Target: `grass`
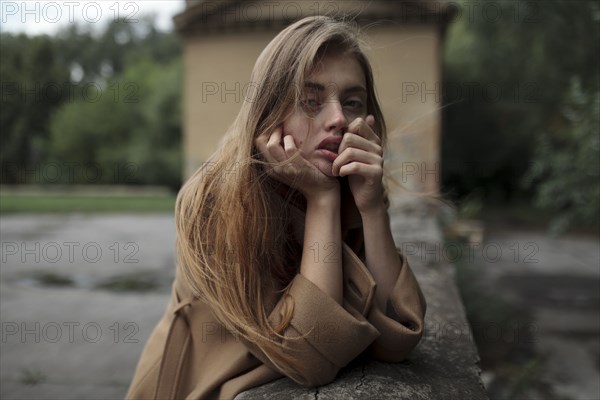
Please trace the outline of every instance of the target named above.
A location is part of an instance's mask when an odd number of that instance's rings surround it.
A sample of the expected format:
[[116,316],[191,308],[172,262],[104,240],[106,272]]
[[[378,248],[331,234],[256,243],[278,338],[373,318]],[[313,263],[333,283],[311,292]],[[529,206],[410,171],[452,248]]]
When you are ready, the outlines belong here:
[[46,286],[54,286],[58,287],[73,286],[74,282],[70,277],[52,272],[37,271],[33,274],[32,278],[36,280],[40,284]]
[[33,386],[42,383],[46,381],[46,377],[43,372],[36,368],[22,368],[19,373],[19,381],[26,385]]
[[146,276],[141,276],[137,274],[133,274],[131,275],[124,275],[112,277],[104,282],[96,285],[96,289],[102,289],[117,292],[146,292],[156,290],[158,286],[154,278]]
[[135,213],[160,212],[173,212],[175,204],[175,195],[161,196],[113,196],[99,197],[63,194],[57,195],[23,195],[7,194],[0,196],[0,214],[27,213],[69,213],[76,212],[87,213],[110,212],[131,212]]

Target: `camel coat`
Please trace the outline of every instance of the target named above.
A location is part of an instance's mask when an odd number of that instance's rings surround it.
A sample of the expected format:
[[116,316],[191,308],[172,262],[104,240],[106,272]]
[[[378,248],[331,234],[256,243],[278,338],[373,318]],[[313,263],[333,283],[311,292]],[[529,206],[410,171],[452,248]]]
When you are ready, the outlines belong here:
[[[423,333],[426,305],[424,297],[404,255],[399,252],[402,267],[385,310],[381,310],[374,300],[376,284],[364,261],[364,250],[360,217],[355,207],[351,210],[342,209],[344,302],[339,304],[302,275],[298,273],[293,279],[289,293],[295,302],[291,325],[284,332],[285,336],[291,337],[309,333],[305,339],[287,342],[302,355],[302,367],[288,377],[300,385],[314,387],[332,382],[339,370],[363,352],[374,359],[386,362],[400,362],[417,345]],[[254,344],[233,335],[215,320],[208,305],[194,297],[181,274],[177,270],[170,301],[165,313],[148,340],[140,359],[127,395],[127,399],[231,399],[241,392],[285,376],[263,350]],[[294,206],[295,235],[300,244],[303,237],[304,212]],[[271,315],[277,317],[284,301],[277,301]]]

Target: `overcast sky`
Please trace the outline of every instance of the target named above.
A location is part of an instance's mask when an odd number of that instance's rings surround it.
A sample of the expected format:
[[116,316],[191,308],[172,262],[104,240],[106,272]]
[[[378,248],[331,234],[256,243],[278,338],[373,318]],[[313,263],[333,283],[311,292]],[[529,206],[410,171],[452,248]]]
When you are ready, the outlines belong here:
[[60,0],[56,1],[46,0],[20,0],[14,1],[0,0],[0,30],[4,32],[25,33],[29,35],[46,34],[51,35],[57,33],[58,29],[74,22],[90,24],[100,27],[117,17],[126,18],[133,23],[140,16],[153,13],[157,15],[157,23],[160,30],[169,30],[173,28],[172,17],[182,11],[185,6],[185,0],[137,0],[133,1],[125,0],[98,0],[94,1],[82,0]]

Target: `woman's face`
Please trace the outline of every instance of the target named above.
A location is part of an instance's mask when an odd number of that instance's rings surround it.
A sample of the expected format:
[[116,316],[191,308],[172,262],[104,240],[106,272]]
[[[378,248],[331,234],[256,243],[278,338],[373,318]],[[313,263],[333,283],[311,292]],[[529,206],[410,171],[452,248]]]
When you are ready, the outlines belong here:
[[303,157],[313,164],[322,172],[328,176],[332,176],[332,164],[337,156],[338,148],[343,136],[350,122],[359,117],[365,118],[367,114],[367,91],[364,72],[359,63],[351,54],[332,53],[324,56],[316,70],[306,80],[302,96],[302,104],[296,107],[291,114],[283,123],[283,135],[292,135]]

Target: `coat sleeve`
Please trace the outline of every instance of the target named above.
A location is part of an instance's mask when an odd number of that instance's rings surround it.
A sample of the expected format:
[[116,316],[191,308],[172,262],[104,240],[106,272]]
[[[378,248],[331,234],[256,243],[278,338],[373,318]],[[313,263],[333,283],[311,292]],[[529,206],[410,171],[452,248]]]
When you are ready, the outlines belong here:
[[[367,321],[363,315],[347,305],[342,306],[303,275],[297,274],[292,282],[288,293],[293,301],[293,315],[289,325],[282,334],[287,338],[291,338],[306,335],[300,340],[288,339],[282,342],[287,346],[284,355],[294,360],[293,365],[279,366],[274,355],[268,354],[255,344],[242,339],[251,353],[268,366],[287,376],[300,385],[314,387],[332,382],[339,370],[368,348],[371,343],[380,335],[377,329]],[[278,302],[270,315],[270,320],[274,322],[279,320],[279,315],[285,301],[282,297]]]
[[418,283],[408,263],[406,256],[398,251],[401,264],[401,269],[393,289],[386,303],[386,309],[382,310],[374,301],[368,316],[368,321],[380,332],[380,336],[369,346],[368,352],[372,357],[380,361],[389,362],[398,362],[403,360],[418,343],[423,335],[424,327],[424,319],[426,311],[426,301]]
[[[255,344],[242,339],[249,351],[262,362],[303,386],[319,386],[332,382],[339,370],[364,351],[377,360],[388,362],[397,362],[403,360],[419,341],[423,333],[423,323],[426,305],[422,292],[404,256],[399,253],[402,267],[396,283],[388,301],[385,312],[377,307],[373,300],[376,287],[370,272],[354,252],[344,245],[344,302],[342,306],[301,274],[297,274],[292,282],[289,292],[294,304],[293,314],[289,327],[283,332],[286,339],[306,335],[302,340],[283,340],[286,347],[284,355],[296,361],[292,365],[278,366],[275,355],[269,354]],[[273,323],[277,323],[285,299],[278,301],[269,318]]]

